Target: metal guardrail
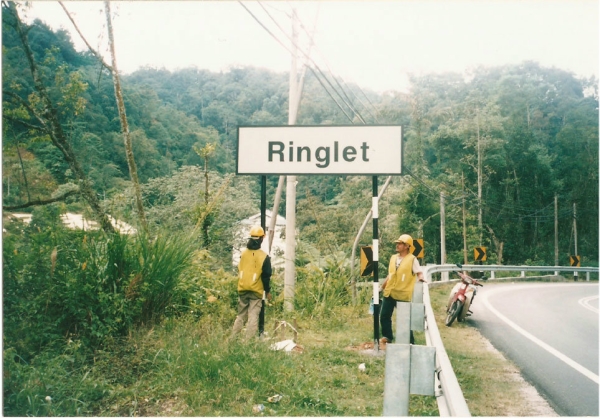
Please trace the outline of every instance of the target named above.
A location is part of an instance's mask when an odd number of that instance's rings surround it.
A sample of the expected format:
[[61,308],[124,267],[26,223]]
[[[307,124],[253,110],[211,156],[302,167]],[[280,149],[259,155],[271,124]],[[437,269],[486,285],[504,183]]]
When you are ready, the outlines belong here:
[[[459,384],[443,344],[431,305],[429,293],[429,286],[432,282],[431,277],[433,273],[449,272],[458,270],[457,265],[446,264],[440,265],[423,266],[424,277],[427,282],[423,285],[423,302],[425,306],[425,335],[427,346],[432,346],[436,348],[435,365],[436,370],[435,379],[436,397],[440,416],[444,417],[451,416],[470,417],[471,415]],[[498,271],[521,272],[521,277],[524,277],[524,272],[528,271],[541,272],[547,271],[560,272],[586,272],[588,282],[590,272],[598,273],[600,268],[594,267],[536,266],[475,265],[463,265],[461,270],[468,271],[488,271],[493,272]],[[445,283],[449,281],[437,281],[433,284]]]
[[[542,271],[565,272],[583,272],[590,273],[594,272],[598,273],[600,268],[596,267],[578,267],[556,266],[533,266],[501,265],[463,265],[460,270],[467,271],[475,271],[494,272],[498,271],[513,272],[537,272]],[[449,272],[458,270],[457,266],[452,264],[446,264],[442,265],[435,265],[423,266],[424,275],[427,281],[431,283],[431,274],[445,272]],[[589,280],[589,274],[587,279]]]

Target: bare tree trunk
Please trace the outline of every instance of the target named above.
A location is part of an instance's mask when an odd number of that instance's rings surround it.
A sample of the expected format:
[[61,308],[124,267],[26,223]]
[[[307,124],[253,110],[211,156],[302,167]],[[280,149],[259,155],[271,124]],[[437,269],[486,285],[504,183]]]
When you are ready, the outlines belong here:
[[[208,165],[208,155],[205,155],[204,162],[205,191],[204,197],[205,199],[205,208],[208,208],[209,202],[209,188]],[[204,244],[208,249],[209,241],[209,236],[208,231],[210,224],[208,216],[204,218],[202,229],[203,229],[203,236]]]
[[137,169],[134,157],[131,140],[120,81],[120,78],[117,65],[111,16],[110,7],[110,2],[105,0],[105,9],[109,39],[109,44],[112,61],[112,71],[115,93],[124,139],[126,158],[128,164],[129,170],[135,193],[137,210],[140,223],[145,233],[148,233],[148,227],[143,206],[140,183],[137,173]]
[[76,178],[82,195],[98,218],[104,231],[109,232],[114,232],[114,229],[102,207],[91,185],[79,163],[69,142],[58,117],[58,111],[51,99],[39,75],[37,64],[34,59],[33,53],[29,44],[26,31],[21,22],[15,3],[8,1],[8,9],[15,19],[15,27],[25,53],[33,79],[35,91],[37,92],[44,106],[42,113],[40,113],[28,105],[28,109],[38,121],[41,125],[41,130],[49,135],[52,142],[62,153],[65,159]]
[[497,238],[497,237],[492,229],[489,225],[486,225],[486,226],[492,237],[497,254],[497,259],[498,259],[497,263],[500,265],[502,264],[503,252],[503,248],[504,242]]
[[26,173],[19,148],[20,143],[17,139],[16,149],[20,164],[24,181],[27,194],[28,198],[28,201],[31,202],[31,198]]

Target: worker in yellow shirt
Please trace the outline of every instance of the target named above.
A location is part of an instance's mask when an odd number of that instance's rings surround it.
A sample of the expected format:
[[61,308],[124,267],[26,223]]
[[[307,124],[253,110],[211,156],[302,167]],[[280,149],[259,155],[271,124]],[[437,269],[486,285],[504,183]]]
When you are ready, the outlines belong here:
[[263,291],[269,301],[271,299],[270,288],[270,280],[272,273],[271,261],[269,256],[260,248],[265,235],[263,228],[259,226],[255,226],[251,228],[250,237],[247,244],[247,248],[242,251],[240,261],[238,267],[238,314],[234,322],[232,336],[236,335],[240,332],[247,320],[246,335],[247,339],[257,335],[259,317],[263,301]]
[[[394,309],[398,301],[407,302],[411,302],[414,287],[417,278],[424,282],[423,274],[418,260],[411,252],[411,248],[413,244],[413,240],[411,236],[407,234],[403,234],[395,241],[397,253],[391,256],[388,271],[388,275],[382,285],[383,294],[383,298],[380,316],[380,320],[382,335],[381,343],[385,344],[393,342],[392,317]],[[412,330],[410,333],[410,343],[414,345],[414,338]]]

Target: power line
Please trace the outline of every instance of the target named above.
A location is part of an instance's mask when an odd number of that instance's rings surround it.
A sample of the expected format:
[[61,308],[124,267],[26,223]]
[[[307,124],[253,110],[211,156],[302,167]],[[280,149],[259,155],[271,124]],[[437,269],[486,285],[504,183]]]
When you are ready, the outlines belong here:
[[[260,2],[258,2],[267,14],[290,41],[304,56],[306,60],[312,63],[316,69],[346,106],[365,124],[364,119],[358,110],[350,103],[344,100],[344,98],[331,83],[316,62],[296,43],[291,39],[274,18],[264,7]],[[327,88],[319,78],[314,69],[313,70],[309,64],[307,66],[339,108],[352,123],[352,119],[347,114],[337,100],[335,100]],[[244,7],[261,26],[283,46],[283,43],[269,30],[266,27],[253,13],[238,0]],[[285,45],[284,47],[288,52],[292,53]],[[300,20],[296,13],[294,16]]]
[[[296,13],[295,15],[298,19],[300,23],[300,26],[308,36],[311,41],[311,45],[313,45],[323,60],[333,78],[335,78],[326,58],[318,46],[314,42],[314,37],[310,34],[300,18]],[[372,116],[376,123],[379,123],[376,116],[371,113],[368,108],[362,100],[343,79],[342,77],[338,76],[342,81],[342,82],[348,89],[352,94],[361,104],[366,111]],[[359,85],[354,85],[363,95],[375,113],[378,111],[365,93]],[[265,4],[270,8],[284,14],[290,18],[290,14],[274,6],[270,3]],[[319,7],[317,14],[320,9],[320,3],[318,3]],[[287,35],[283,29],[282,31],[283,33]],[[273,20],[275,19],[271,16],[270,16]]]
[[[264,29],[285,49],[292,54],[294,53],[274,34],[246,7],[241,0],[237,0],[246,10],[259,24]],[[312,68],[309,65],[308,67],[318,80],[332,99],[350,121],[352,122],[352,120],[349,116],[320,81],[318,77]],[[293,44],[297,47],[299,46]]]
[[292,53],[292,51],[277,38],[260,20],[247,8],[241,0],[238,0],[238,2],[257,22],[264,29],[285,49],[289,52]]
[[[306,52],[290,39],[292,43],[305,57],[309,61],[314,65],[317,71],[307,64],[307,67],[313,74],[325,91],[352,124],[355,123],[342,106],[333,96],[330,91],[321,79],[322,76],[330,87],[350,110],[365,124],[365,120],[352,103],[345,90],[333,74],[327,62],[325,63],[331,76],[339,87],[347,100],[346,101],[342,95],[331,83],[327,77],[321,69],[316,63]],[[480,205],[489,210],[498,210],[499,205],[501,211],[511,211],[505,215],[500,215],[496,218],[525,221],[530,218],[534,221],[541,222],[554,217],[554,215],[539,215],[551,205],[550,204],[541,209],[532,210],[524,207],[509,206],[492,203],[482,200]],[[412,179],[422,186],[433,195],[423,192],[429,198],[437,201],[440,192],[429,186],[421,179],[409,170],[405,169]],[[257,22],[264,29],[285,49],[292,54],[293,52],[270,30],[239,0],[238,1]],[[455,202],[464,200],[466,195],[462,195],[446,201],[446,205],[458,207],[463,204]],[[289,38],[289,37],[269,12],[265,8],[260,1],[258,2],[266,13],[282,32]],[[557,218],[564,218],[571,215],[572,210],[566,209],[557,214]],[[358,86],[359,89],[375,110],[375,108],[362,89]],[[521,210],[528,212],[525,214],[521,214],[516,211]],[[472,191],[466,190],[467,194],[475,195]],[[305,26],[301,23],[302,29],[306,32]],[[344,82],[350,91],[349,86]],[[362,104],[366,110],[366,105]],[[311,42],[314,42],[310,36]],[[321,77],[316,72],[320,73]],[[371,115],[376,120],[375,116]]]
[[[328,61],[318,46],[314,43],[314,39],[313,35],[309,33],[299,16],[296,15],[300,22],[300,26],[304,31],[307,35],[324,62],[325,65],[331,76],[339,87],[351,106],[355,109],[356,108],[346,93],[346,89],[342,86],[338,80],[338,77],[346,87],[361,104],[363,107],[378,124],[377,118],[372,114],[364,103],[350,88],[341,76],[335,76],[332,71]],[[364,124],[367,124],[358,112],[359,119],[360,118]],[[371,104],[371,105],[376,113],[375,107]],[[314,60],[310,60],[314,63]]]

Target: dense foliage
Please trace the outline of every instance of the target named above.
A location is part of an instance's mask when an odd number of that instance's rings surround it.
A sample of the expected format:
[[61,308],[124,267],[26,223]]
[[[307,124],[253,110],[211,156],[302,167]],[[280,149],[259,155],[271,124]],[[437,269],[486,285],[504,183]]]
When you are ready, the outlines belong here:
[[[234,320],[235,292],[231,255],[237,222],[259,211],[260,200],[258,178],[235,176],[237,126],[244,125],[283,125],[287,123],[288,75],[255,68],[233,68],[220,74],[193,68],[171,71],[146,67],[123,77],[124,95],[151,237],[130,237],[94,232],[70,231],[61,226],[59,215],[67,211],[94,214],[76,194],[59,203],[33,209],[33,221],[27,226],[4,217],[3,272],[5,369],[24,374],[31,362],[67,364],[52,359],[52,351],[70,353],[73,343],[84,346],[84,364],[113,339],[125,336],[135,328],[185,313],[210,314],[226,323]],[[322,82],[308,72],[297,123],[301,125],[373,123],[403,125],[406,176],[395,178],[380,203],[381,260],[388,260],[393,250],[393,241],[402,231],[425,238],[425,263],[440,262],[440,194],[444,195],[446,218],[446,244],[449,262],[463,262],[463,222],[470,262],[474,246],[487,246],[489,263],[554,265],[555,214],[558,219],[559,264],[564,265],[575,251],[574,211],[577,216],[577,250],[583,265],[598,265],[598,81],[577,78],[566,71],[527,62],[518,65],[475,69],[469,75],[445,74],[413,77],[410,92],[377,94],[344,84],[347,102],[333,101],[334,91],[325,91]],[[58,117],[75,154],[107,213],[137,226],[131,187],[111,77],[89,53],[76,52],[66,30],[53,31],[38,20],[28,27],[28,38],[46,90],[59,111]],[[371,178],[359,176],[298,176],[297,217],[298,234],[296,307],[304,316],[324,316],[337,305],[349,305],[350,253],[357,232],[371,206]],[[62,154],[36,126],[32,111],[42,107],[20,40],[10,24],[2,24],[3,115],[3,203],[5,208],[58,195],[76,180]],[[13,376],[3,391],[12,415],[51,413],[17,396],[22,381]],[[274,277],[275,311],[282,308],[281,273]],[[271,208],[278,178],[268,178],[267,203]],[[369,244],[371,233],[369,224],[360,243]],[[205,303],[219,299],[220,309]]]

